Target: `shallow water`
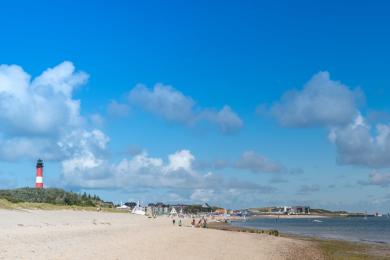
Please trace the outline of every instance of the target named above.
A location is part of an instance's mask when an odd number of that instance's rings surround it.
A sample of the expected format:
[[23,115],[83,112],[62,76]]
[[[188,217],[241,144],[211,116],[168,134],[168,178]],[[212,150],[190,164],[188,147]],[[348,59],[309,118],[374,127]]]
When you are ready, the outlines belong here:
[[390,244],[390,218],[386,217],[371,217],[367,218],[359,217],[353,217],[349,218],[339,218],[297,219],[292,219],[282,218],[278,219],[260,218],[249,219],[245,222],[233,221],[232,225],[236,226],[263,229],[276,229],[283,233],[320,237],[322,238],[337,239],[352,241],[367,242]]

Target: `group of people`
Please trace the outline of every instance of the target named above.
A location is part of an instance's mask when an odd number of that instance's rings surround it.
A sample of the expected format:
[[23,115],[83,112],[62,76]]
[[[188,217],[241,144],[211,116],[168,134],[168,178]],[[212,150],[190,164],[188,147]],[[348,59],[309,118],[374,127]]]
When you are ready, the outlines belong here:
[[[182,226],[182,222],[180,218],[179,220],[178,222],[178,226],[182,227],[180,226]],[[174,219],[172,221],[174,226],[176,224],[176,220]]]
[[[202,217],[198,222],[196,225],[196,221],[194,217],[192,221],[191,223],[192,227],[200,227],[207,228],[207,219],[204,217]],[[183,220],[179,219],[178,224],[179,228],[180,227],[182,226],[182,221]],[[176,225],[176,219],[173,219],[172,221],[173,225]]]

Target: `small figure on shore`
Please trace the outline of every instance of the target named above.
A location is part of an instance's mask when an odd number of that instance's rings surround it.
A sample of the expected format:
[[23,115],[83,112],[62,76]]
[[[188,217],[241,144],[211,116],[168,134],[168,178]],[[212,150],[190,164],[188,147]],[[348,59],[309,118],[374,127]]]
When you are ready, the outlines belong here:
[[182,222],[180,218],[179,220],[179,223],[178,224],[180,228],[182,226]]
[[207,228],[207,220],[205,217],[203,220],[203,228]]
[[197,227],[201,227],[202,219],[200,219],[197,224]]
[[172,220],[173,225],[175,225],[175,219]]
[[195,227],[196,222],[194,217],[191,223],[192,227]]

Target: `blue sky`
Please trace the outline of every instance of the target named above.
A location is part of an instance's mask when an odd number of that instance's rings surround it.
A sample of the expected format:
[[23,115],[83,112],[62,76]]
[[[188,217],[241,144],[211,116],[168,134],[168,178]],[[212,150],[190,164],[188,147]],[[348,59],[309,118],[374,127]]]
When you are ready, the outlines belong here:
[[34,185],[34,168],[37,157],[42,157],[46,164],[44,175],[46,186],[59,186],[76,191],[88,191],[115,202],[130,200],[199,203],[205,201],[227,207],[245,207],[292,204],[308,204],[314,207],[368,211],[390,211],[390,132],[388,99],[390,95],[388,71],[390,32],[389,4],[384,1],[374,1],[369,4],[362,1],[299,1],[293,5],[284,1],[263,2],[259,1],[148,1],[143,3],[128,1],[13,1],[2,4],[0,11],[0,65],[1,118],[0,185],[4,188]]

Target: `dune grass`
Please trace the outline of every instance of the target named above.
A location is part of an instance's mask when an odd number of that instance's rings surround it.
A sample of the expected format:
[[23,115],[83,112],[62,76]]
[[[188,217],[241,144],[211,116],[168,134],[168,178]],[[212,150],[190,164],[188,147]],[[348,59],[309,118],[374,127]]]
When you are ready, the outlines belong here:
[[325,239],[302,236],[287,234],[281,234],[281,236],[310,241],[316,244],[316,245],[321,251],[326,259],[339,260],[363,260],[370,259],[383,260],[385,259],[390,260],[390,245],[386,244],[364,243],[345,241],[341,240]]
[[[0,208],[3,209],[11,209],[15,210],[20,209],[28,209],[49,210],[77,210],[96,211],[97,207],[90,206],[64,205],[59,205],[46,203],[24,202],[20,202],[14,203],[9,201],[5,199],[0,199]],[[127,213],[127,211],[124,211],[113,208],[101,208],[101,211],[108,212],[123,213]]]
[[390,246],[388,245],[375,244],[363,243],[357,243],[344,241],[332,240],[324,240],[316,239],[315,241],[324,254],[327,259],[333,259],[337,260],[348,259],[354,260],[373,259],[381,260],[384,259],[390,259]]
[[249,233],[266,234],[274,236],[279,236],[279,234],[278,230],[261,230],[252,228],[242,227],[236,227],[226,223],[220,222],[209,222],[207,226],[208,228],[213,229],[228,231],[242,232]]

